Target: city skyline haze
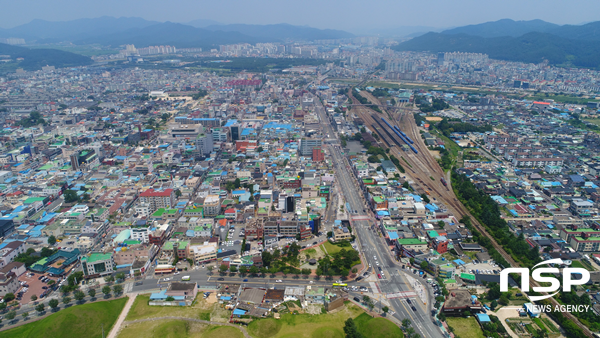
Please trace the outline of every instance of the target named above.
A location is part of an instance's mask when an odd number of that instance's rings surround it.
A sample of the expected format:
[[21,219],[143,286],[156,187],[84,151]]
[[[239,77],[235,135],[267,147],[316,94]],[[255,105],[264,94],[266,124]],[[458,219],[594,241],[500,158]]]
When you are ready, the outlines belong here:
[[482,2],[473,0],[428,0],[420,2],[412,1],[399,1],[393,2],[378,0],[367,2],[352,0],[348,1],[330,0],[325,2],[312,0],[293,2],[286,2],[271,0],[258,0],[252,1],[230,0],[222,2],[181,0],[166,5],[163,1],[149,0],[145,1],[131,0],[122,1],[110,0],[98,2],[67,0],[44,1],[32,0],[20,2],[0,1],[3,10],[0,14],[0,28],[10,28],[24,24],[36,19],[51,21],[64,21],[105,16],[122,17],[139,17],[149,20],[162,22],[167,21],[185,23],[199,19],[216,21],[225,24],[268,24],[287,23],[293,25],[345,30],[355,34],[373,33],[381,29],[391,29],[399,27],[416,26],[435,27],[441,29],[474,24],[503,19],[524,20],[539,19],[558,24],[579,24],[600,20],[596,14],[600,8],[600,2],[589,0],[578,1],[575,6],[570,2],[556,0],[540,1],[536,0],[520,1],[515,0]]

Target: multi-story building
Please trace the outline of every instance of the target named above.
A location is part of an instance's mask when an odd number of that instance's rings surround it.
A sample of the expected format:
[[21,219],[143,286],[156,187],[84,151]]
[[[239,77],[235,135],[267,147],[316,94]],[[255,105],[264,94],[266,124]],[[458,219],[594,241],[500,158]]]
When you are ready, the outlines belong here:
[[84,274],[87,278],[93,277],[97,277],[112,274],[115,268],[115,264],[112,253],[90,253],[80,259]]
[[15,273],[14,272],[4,273],[0,272],[0,296],[4,297],[6,294],[11,293],[13,294],[16,293],[20,286],[18,279]]
[[204,215],[207,216],[215,216],[219,215],[221,208],[220,199],[218,195],[209,195],[205,198],[203,207]]
[[151,213],[160,208],[171,208],[175,203],[175,194],[173,189],[166,189],[163,191],[156,191],[153,189],[149,189],[141,193],[139,197],[140,203],[147,203],[150,207]]
[[213,151],[214,147],[213,136],[212,134],[207,134],[201,133],[196,136],[195,141],[196,146],[198,154],[202,156],[205,156],[209,154]]
[[20,254],[25,252],[25,242],[19,241],[13,241],[7,243],[0,251],[0,269],[12,262],[16,256]]
[[300,155],[305,156],[312,156],[313,152],[314,147],[319,147],[319,149],[322,145],[322,140],[320,139],[308,139],[304,138],[300,140],[300,145],[299,149]]
[[324,161],[324,151],[320,148],[322,147],[314,147],[312,151],[312,160],[315,162],[320,162]]
[[217,252],[218,246],[216,242],[211,243],[207,242],[202,245],[192,245],[189,250],[191,258],[193,259],[196,264],[202,263],[213,260],[216,260],[217,256]]

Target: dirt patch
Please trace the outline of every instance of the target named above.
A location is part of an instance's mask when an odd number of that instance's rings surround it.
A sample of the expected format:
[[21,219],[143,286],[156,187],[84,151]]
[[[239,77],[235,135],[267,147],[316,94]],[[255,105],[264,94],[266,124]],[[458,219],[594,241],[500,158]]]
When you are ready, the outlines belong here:
[[322,313],[322,305],[314,304],[308,304],[304,309],[305,312],[312,315],[317,315]]
[[444,120],[440,117],[435,117],[436,116],[432,117],[426,117],[424,118],[428,121],[440,121]]
[[218,301],[217,297],[217,293],[215,292],[211,292],[209,296],[205,299],[205,302],[209,305],[211,305],[217,302]]

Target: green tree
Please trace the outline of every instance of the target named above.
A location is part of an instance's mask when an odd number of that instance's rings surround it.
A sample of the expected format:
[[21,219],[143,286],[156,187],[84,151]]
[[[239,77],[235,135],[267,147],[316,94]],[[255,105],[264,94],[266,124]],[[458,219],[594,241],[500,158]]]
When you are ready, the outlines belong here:
[[13,311],[8,312],[5,317],[10,321],[12,321],[16,316],[16,311],[12,310]]
[[255,275],[259,272],[259,268],[256,266],[252,265],[250,268],[250,270],[249,270],[251,274]]
[[236,266],[230,266],[229,269],[230,272],[235,273],[236,273],[238,269],[237,268]]
[[6,302],[2,302],[1,304],[0,302],[0,312],[3,312],[7,307],[7,306]]
[[12,293],[7,293],[3,298],[3,299],[5,303],[9,303],[11,301],[15,299],[15,295]]
[[78,290],[79,291],[75,291],[73,297],[74,297],[76,301],[80,302],[85,298],[85,294],[82,291]]
[[23,314],[22,312],[22,316],[24,319],[28,318],[29,314],[29,312],[24,312]]
[[362,298],[363,303],[367,304],[368,303],[371,301],[370,297],[366,295],[365,294]]
[[437,223],[439,227],[443,229],[445,226],[445,222],[441,220],[439,221],[437,222],[439,223]]
[[71,203],[78,202],[79,200],[79,198],[75,190],[66,190],[63,194],[64,199],[66,203]]
[[164,300],[169,301],[174,301],[175,300],[174,297],[170,296],[169,296]]
[[208,266],[207,269],[208,270],[210,274],[212,274],[212,270],[215,268],[212,266]]
[[178,198],[182,196],[182,194],[180,190],[181,189],[176,189],[175,192],[176,197]]
[[110,286],[107,285],[102,288],[102,292],[107,296],[111,293],[111,289]]
[[384,306],[382,309],[383,312],[387,314],[389,312],[389,308],[388,306]]
[[264,150],[262,146],[260,146],[257,148],[257,152],[260,153],[264,151],[262,150]]
[[405,319],[402,320],[402,326],[405,330],[411,326],[411,324],[412,324],[410,319],[405,318]]
[[36,311],[40,313],[44,311],[45,307],[43,303],[39,303],[41,304],[38,304],[35,308]]
[[65,304],[66,305],[70,303],[71,302],[71,298],[69,297],[63,297],[62,301],[64,305]]
[[116,280],[121,280],[121,281],[125,279],[125,274],[124,272],[120,272],[116,274],[115,277]]
[[52,235],[48,237],[48,244],[52,246],[56,243],[56,237],[53,235]]
[[246,274],[248,272],[248,268],[245,266],[241,266],[239,269],[240,274]]
[[30,297],[31,301],[35,302],[38,298],[35,294]]
[[307,268],[304,268],[301,270],[303,275],[307,276],[311,274],[311,269]]
[[490,305],[490,308],[493,312],[498,305],[498,302],[495,300],[493,300]]
[[223,264],[224,265],[220,265],[219,269],[221,273],[225,273],[228,269],[228,267],[227,266]]
[[505,306],[509,304],[509,300],[507,296],[503,294],[500,298],[499,297],[498,303]]
[[121,294],[123,291],[123,286],[119,284],[113,286],[113,292],[117,295]]
[[344,328],[344,333],[346,334],[346,338],[363,338],[363,336],[358,330],[352,318],[348,318],[345,322]]
[[57,299],[51,299],[49,302],[49,304],[50,308],[54,311],[57,308],[59,303]]

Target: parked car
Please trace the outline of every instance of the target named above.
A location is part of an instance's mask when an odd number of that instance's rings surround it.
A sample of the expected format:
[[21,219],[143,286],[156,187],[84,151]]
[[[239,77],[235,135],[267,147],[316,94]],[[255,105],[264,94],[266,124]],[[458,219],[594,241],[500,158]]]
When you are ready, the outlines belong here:
[[224,278],[218,278],[218,281],[224,281]]

